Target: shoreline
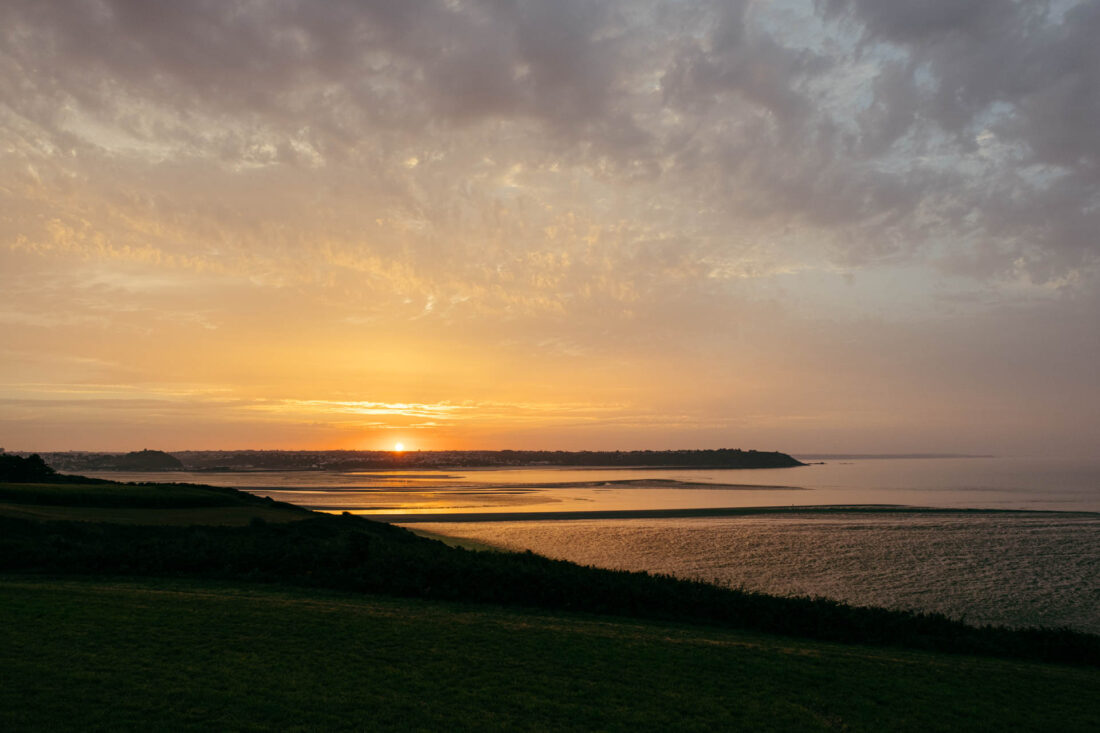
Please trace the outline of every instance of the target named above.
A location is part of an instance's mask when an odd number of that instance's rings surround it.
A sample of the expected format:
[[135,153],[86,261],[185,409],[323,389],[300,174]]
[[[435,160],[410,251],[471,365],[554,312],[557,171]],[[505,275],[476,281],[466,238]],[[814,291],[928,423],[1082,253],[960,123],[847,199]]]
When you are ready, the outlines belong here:
[[647,489],[660,490],[677,489],[718,491],[814,491],[805,487],[785,485],[701,482],[672,479],[617,479],[608,481],[583,481],[487,484],[483,483],[405,486],[401,485],[325,486],[284,487],[280,486],[241,486],[233,488],[254,493],[259,491],[305,493],[406,493],[443,491],[484,494],[501,493],[529,493],[540,490],[593,489]]
[[[882,504],[878,505],[825,505],[667,509],[508,512],[390,514],[367,511],[346,512],[365,519],[394,524],[484,522],[543,521],[630,519],[694,518],[792,514],[806,515],[871,514],[969,515],[1031,514],[1073,516],[1087,518],[1100,518],[1100,512],[1016,509],[948,508]],[[314,511],[335,512],[339,510],[314,507]]]

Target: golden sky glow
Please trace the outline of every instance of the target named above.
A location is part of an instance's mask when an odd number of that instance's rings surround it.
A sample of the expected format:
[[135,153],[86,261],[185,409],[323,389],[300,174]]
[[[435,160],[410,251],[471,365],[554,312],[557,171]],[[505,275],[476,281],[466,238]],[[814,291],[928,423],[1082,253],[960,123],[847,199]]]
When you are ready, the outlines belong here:
[[1019,451],[1090,453],[1100,437],[1098,239],[1100,212],[1100,15],[1093,4],[830,2],[334,2],[229,3],[16,2],[0,6],[0,445],[10,450],[260,448],[624,448],[736,447],[798,451]]

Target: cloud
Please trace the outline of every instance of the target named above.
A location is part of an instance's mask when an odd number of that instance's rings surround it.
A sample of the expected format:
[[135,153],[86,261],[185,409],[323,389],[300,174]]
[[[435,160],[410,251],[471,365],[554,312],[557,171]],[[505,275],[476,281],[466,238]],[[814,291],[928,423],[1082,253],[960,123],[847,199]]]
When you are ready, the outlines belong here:
[[942,138],[944,151],[955,151],[959,161],[979,164],[953,187],[979,225],[974,232],[985,249],[986,271],[1007,272],[1023,260],[1031,277],[1040,283],[1080,269],[1094,272],[1098,253],[1098,239],[1085,233],[1096,228],[1100,188],[1100,54],[1093,40],[1100,31],[1100,12],[1093,3],[1071,3],[1060,13],[1051,4],[992,0],[965,4],[946,2],[914,3],[837,0],[824,3],[827,15],[846,18],[862,26],[864,42],[902,57],[884,67],[877,77],[873,113],[864,118],[863,135],[876,153],[884,142],[896,143],[908,133],[914,146]]
[[[221,381],[257,352],[288,400],[316,388],[333,401],[411,402],[391,380],[372,392],[280,382],[309,373],[265,345],[282,338],[294,355],[386,341],[426,353],[458,333],[487,361],[516,358],[545,388],[582,373],[614,392],[609,372],[645,363],[623,392],[630,399],[681,369],[703,373],[709,389],[741,394],[685,355],[766,369],[749,351],[772,349],[772,368],[808,313],[837,341],[860,319],[939,322],[948,306],[969,312],[1058,302],[1066,313],[1095,300],[1100,273],[1100,10],[1089,2],[845,0],[692,0],[403,0],[261,1],[13,0],[0,4],[0,314],[5,334],[45,353],[63,338],[77,357],[117,361],[109,351],[124,351],[150,383],[184,367]],[[154,332],[181,352],[216,347],[234,356],[219,367],[188,357],[147,358],[131,341]],[[479,404],[494,397],[476,383],[506,381],[480,362],[462,378]],[[449,398],[438,377],[415,401],[431,405]]]
[[[365,218],[397,223],[416,250],[468,259],[459,242],[445,247],[424,241],[450,235],[458,205],[483,221],[523,199],[542,212],[589,216],[599,228],[625,216],[675,235],[687,257],[713,259],[709,244],[720,239],[728,261],[745,253],[730,226],[797,227],[819,244],[795,253],[858,267],[949,247],[975,277],[1008,277],[1022,257],[1037,282],[1094,266],[1100,139],[1100,59],[1091,40],[1100,28],[1100,11],[1080,3],[1059,14],[1044,5],[997,0],[961,4],[831,0],[818,6],[751,3],[435,2],[150,3],[105,0],[96,3],[6,3],[2,83],[9,110],[5,135],[39,180],[96,175],[115,205],[142,205],[108,170],[119,155],[179,166],[169,177],[212,183],[235,213],[157,201],[152,216],[237,239],[265,224],[272,212],[249,211],[234,180],[250,175],[269,189],[293,175],[306,176],[325,193],[331,221],[358,230],[339,235],[375,256],[390,257],[378,235],[364,239],[350,201],[369,201]],[[693,216],[670,222],[649,202],[660,196],[670,209],[691,207]],[[253,257],[278,258],[278,236],[259,250],[237,241]],[[513,200],[499,177],[507,170],[523,171]],[[1005,210],[1027,210],[1027,227],[1004,226]],[[521,250],[537,245],[530,234],[508,246]],[[619,197],[613,211],[598,208],[607,197]],[[595,197],[562,197],[581,187]]]

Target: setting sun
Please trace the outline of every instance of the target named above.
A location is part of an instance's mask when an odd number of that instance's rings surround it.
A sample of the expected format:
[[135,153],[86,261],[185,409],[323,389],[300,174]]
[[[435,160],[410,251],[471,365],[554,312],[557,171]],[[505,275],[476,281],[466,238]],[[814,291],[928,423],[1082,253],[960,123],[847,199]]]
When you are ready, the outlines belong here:
[[393,447],[394,452],[403,452],[404,450],[404,444],[400,442],[396,442],[398,443],[395,443],[394,448]]

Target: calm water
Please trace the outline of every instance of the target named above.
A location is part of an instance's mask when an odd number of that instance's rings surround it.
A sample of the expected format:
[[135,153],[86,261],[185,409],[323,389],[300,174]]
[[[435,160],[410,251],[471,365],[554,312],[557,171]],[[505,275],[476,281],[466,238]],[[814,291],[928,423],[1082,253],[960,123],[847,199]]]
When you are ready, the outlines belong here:
[[[351,511],[433,531],[598,566],[668,573],[773,593],[824,596],[859,604],[937,611],[975,623],[1067,626],[1100,634],[1100,461],[1006,458],[888,459],[837,461],[791,469],[695,471],[537,469],[407,472],[255,472],[245,473],[101,474],[121,480],[172,480],[232,486],[324,511]],[[535,512],[589,512],[605,510],[728,508],[781,506],[784,510],[762,515],[651,519],[582,519],[510,521],[417,522],[455,513],[472,520]],[[868,505],[1019,510],[1009,513],[799,512],[797,506]]]

